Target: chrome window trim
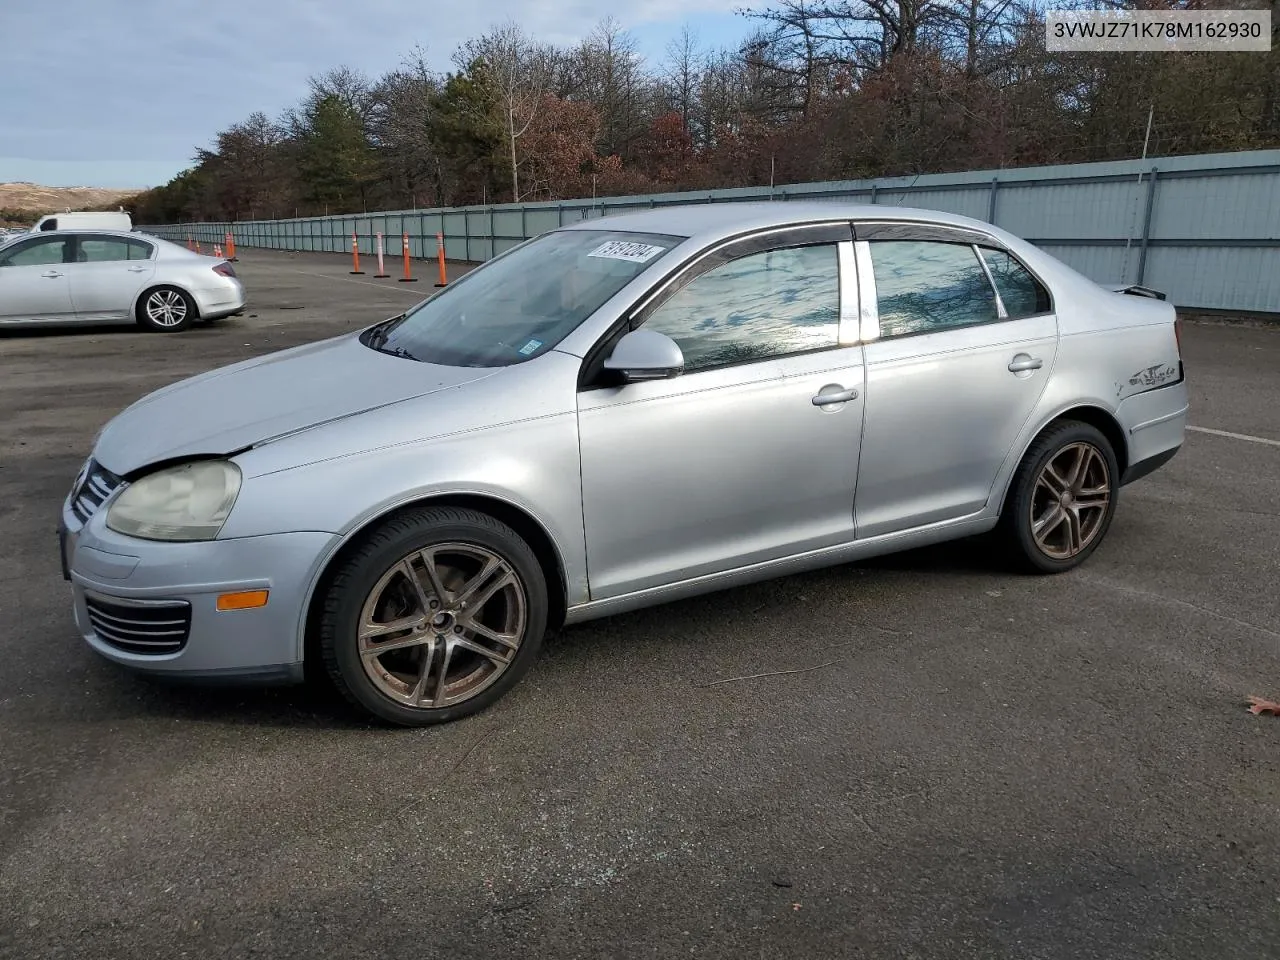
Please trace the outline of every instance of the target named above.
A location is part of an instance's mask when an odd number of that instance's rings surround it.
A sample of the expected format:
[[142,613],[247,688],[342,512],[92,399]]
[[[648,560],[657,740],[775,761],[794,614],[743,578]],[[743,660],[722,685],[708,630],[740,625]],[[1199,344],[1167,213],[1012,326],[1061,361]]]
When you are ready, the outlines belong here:
[[978,244],[972,244],[971,249],[981,266],[983,271],[994,294],[998,320],[1008,320],[1009,316],[1004,304],[998,287],[994,281],[994,278]]
[[851,239],[837,243],[837,254],[839,290],[839,313],[838,346],[856,345],[862,339],[859,297],[860,284],[854,250],[854,244]]
[[876,284],[868,240],[856,240],[853,245],[858,277],[859,315],[860,338],[864,343],[878,340],[880,336],[880,327]]

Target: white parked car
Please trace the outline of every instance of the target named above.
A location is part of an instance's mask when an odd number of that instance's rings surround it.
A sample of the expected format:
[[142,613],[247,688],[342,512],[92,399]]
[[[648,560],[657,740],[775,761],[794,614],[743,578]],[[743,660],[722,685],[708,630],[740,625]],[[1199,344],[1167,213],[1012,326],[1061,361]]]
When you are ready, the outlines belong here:
[[201,255],[167,241],[127,231],[77,230],[30,234],[0,247],[0,325],[40,323],[134,321],[148,330],[178,332],[197,320],[214,320],[244,311],[245,291],[229,261]]

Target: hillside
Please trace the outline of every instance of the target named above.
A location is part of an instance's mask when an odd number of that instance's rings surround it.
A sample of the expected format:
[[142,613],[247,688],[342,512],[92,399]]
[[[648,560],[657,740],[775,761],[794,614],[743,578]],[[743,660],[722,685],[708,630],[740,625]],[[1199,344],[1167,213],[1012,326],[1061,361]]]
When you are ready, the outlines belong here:
[[52,187],[23,182],[0,183],[0,210],[10,213],[18,211],[27,212],[35,216],[69,209],[76,210],[92,209],[106,206],[113,206],[136,194],[138,190],[129,190],[83,187]]

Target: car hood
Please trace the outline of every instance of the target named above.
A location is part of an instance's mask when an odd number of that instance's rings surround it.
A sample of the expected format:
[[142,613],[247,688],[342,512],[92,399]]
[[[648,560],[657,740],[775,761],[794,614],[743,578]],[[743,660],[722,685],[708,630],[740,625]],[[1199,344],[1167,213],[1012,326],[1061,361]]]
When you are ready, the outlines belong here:
[[227,366],[178,382],[143,397],[108,423],[95,444],[94,458],[114,473],[126,475],[151,464],[188,457],[225,455],[313,427],[493,376],[501,368],[465,368],[432,365],[381,353],[363,345],[354,333]]

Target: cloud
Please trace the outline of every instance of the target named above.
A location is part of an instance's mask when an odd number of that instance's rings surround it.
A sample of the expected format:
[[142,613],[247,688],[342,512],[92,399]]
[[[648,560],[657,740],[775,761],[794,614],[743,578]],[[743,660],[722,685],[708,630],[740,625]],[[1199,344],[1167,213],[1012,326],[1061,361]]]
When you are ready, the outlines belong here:
[[[9,81],[9,91],[0,101],[0,160],[22,157],[48,161],[97,161],[109,163],[190,158],[219,131],[259,109],[273,116],[305,95],[308,77],[340,64],[356,67],[373,76],[397,66],[416,44],[423,45],[434,68],[449,69],[453,52],[464,41],[511,17],[540,39],[563,44],[582,39],[607,12],[647,39],[674,36],[687,17],[742,23],[732,15],[743,0],[637,0],[619,9],[595,0],[487,0],[483,3],[322,0],[223,0],[214,6],[183,0],[131,0],[127,5],[99,0],[59,0],[55,17],[46,3],[0,0],[0,35],[9,40],[0,68]],[[663,44],[647,52],[659,56]]]

